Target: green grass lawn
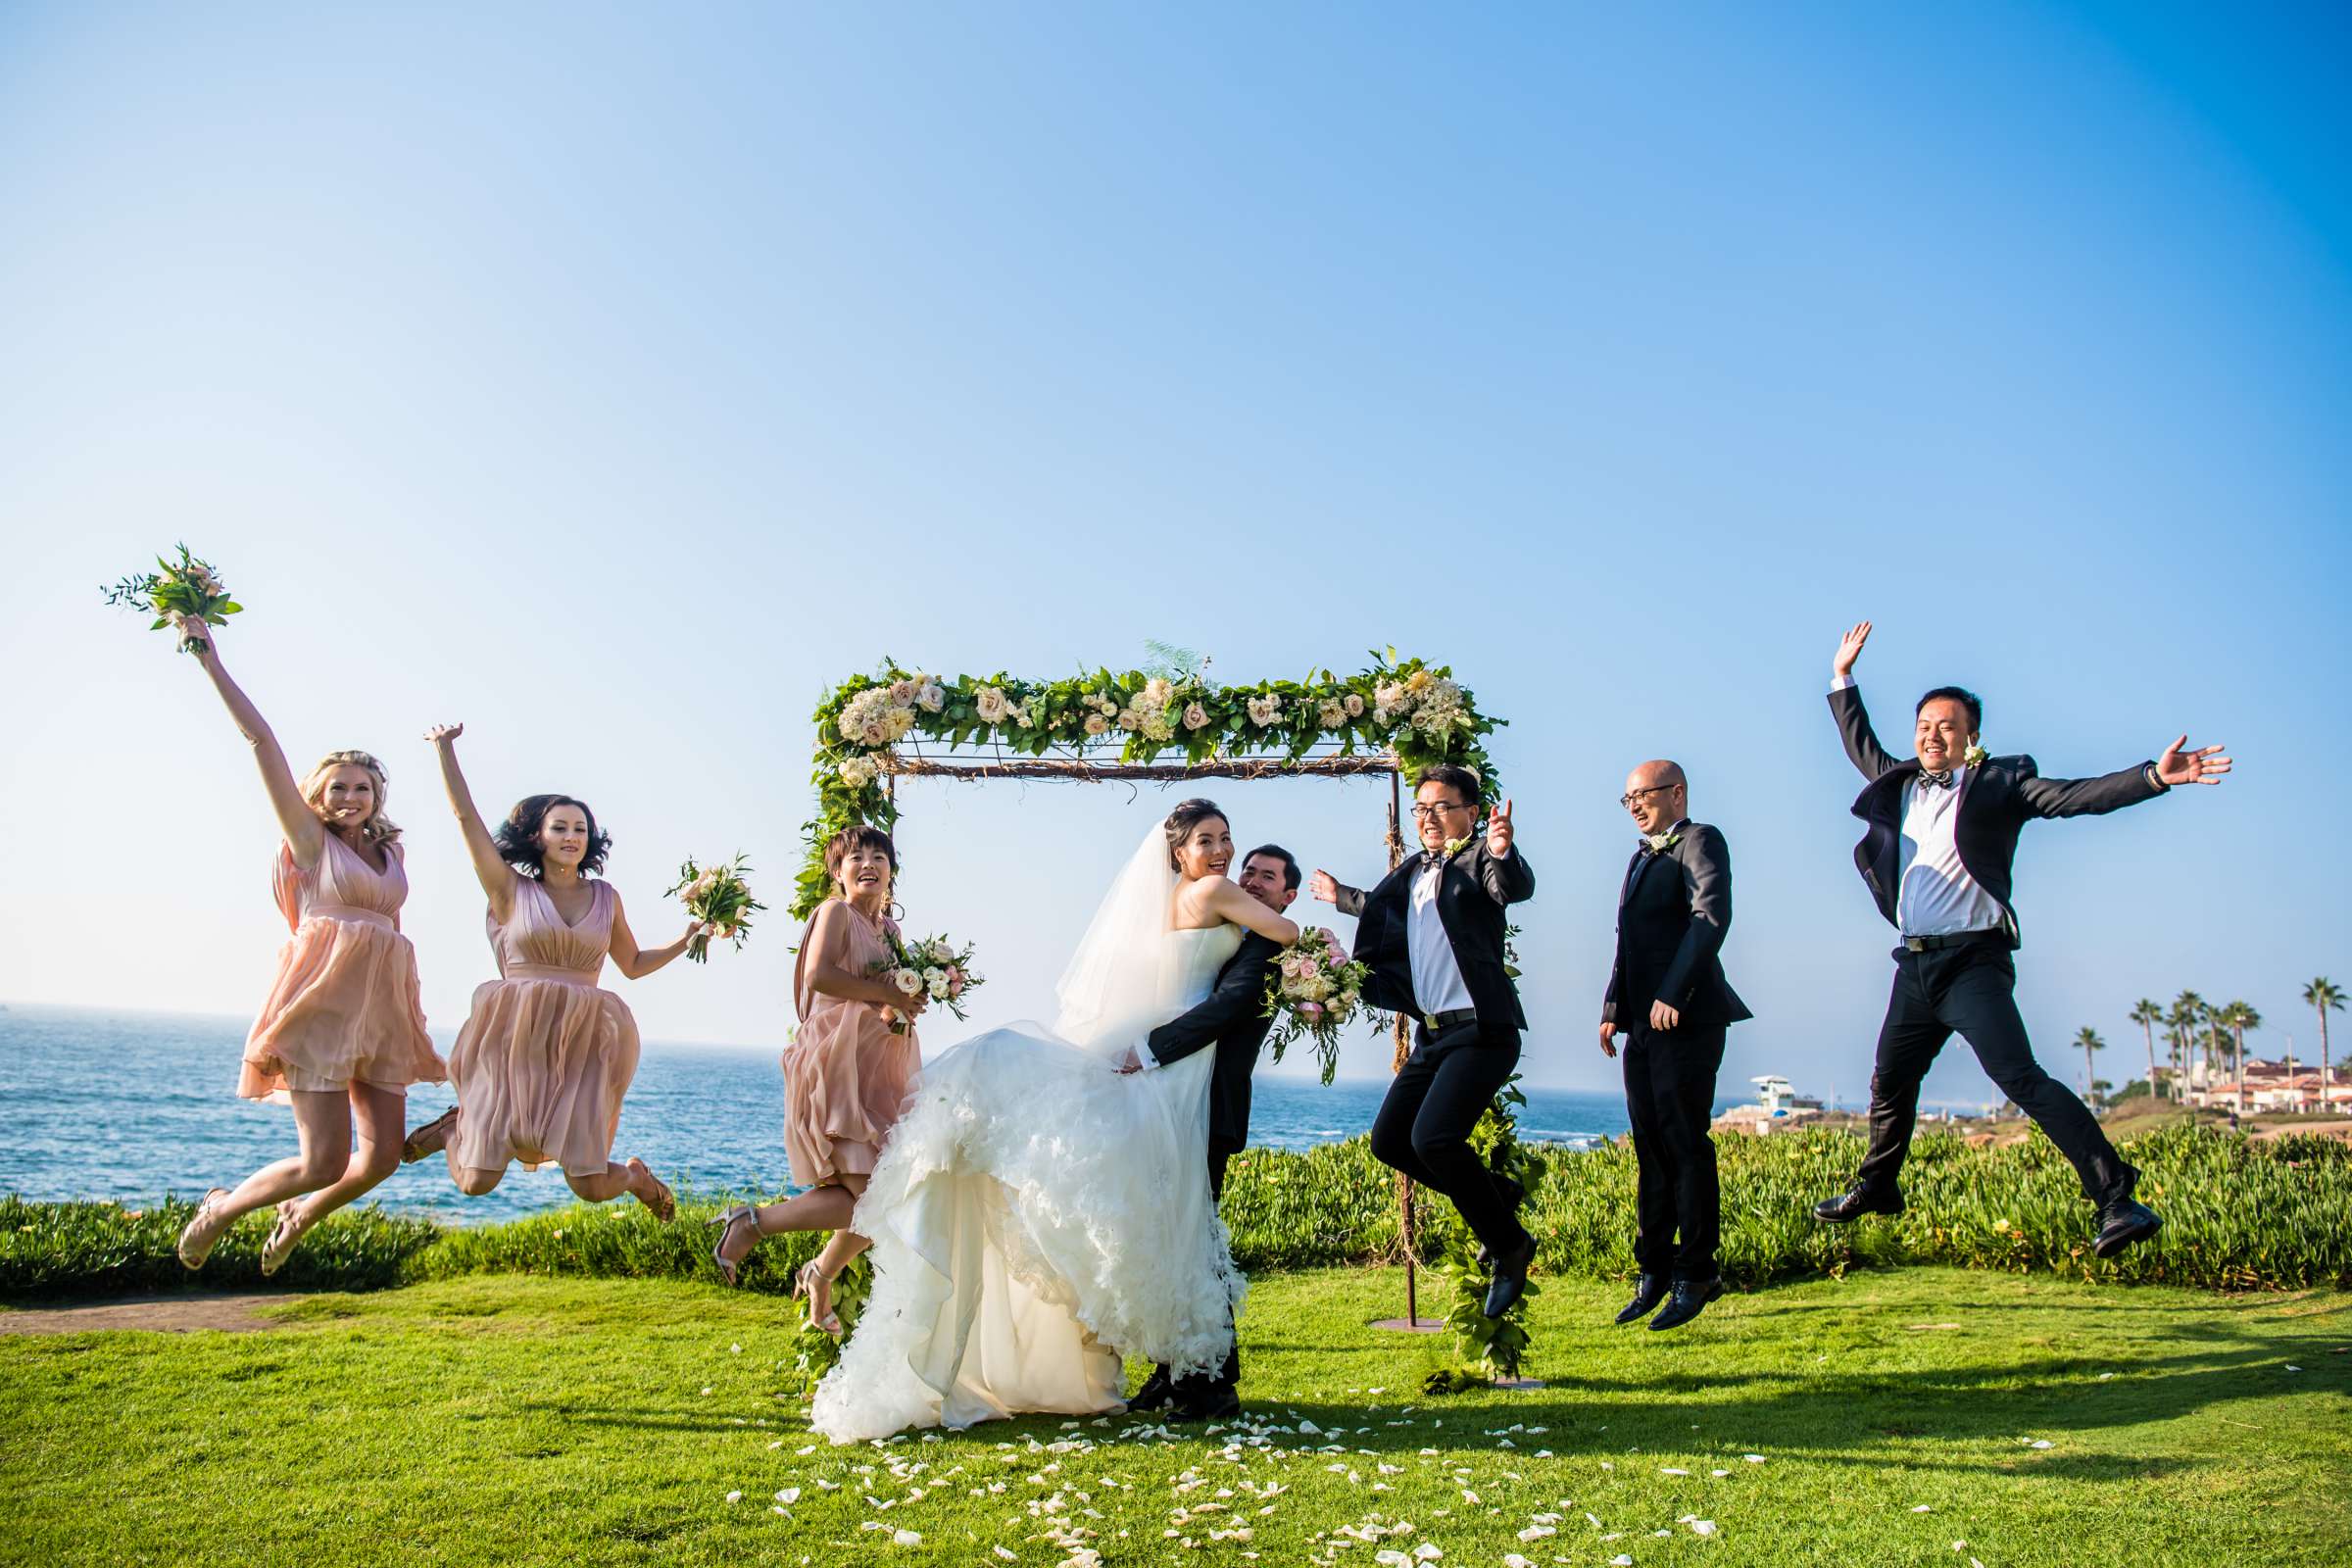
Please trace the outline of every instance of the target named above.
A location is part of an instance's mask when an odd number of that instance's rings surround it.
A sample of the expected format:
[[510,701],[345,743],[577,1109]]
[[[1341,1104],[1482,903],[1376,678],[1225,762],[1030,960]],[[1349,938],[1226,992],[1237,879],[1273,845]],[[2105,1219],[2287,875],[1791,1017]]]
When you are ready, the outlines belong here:
[[1080,1424],[1048,1417],[836,1450],[808,1433],[791,1367],[789,1303],[690,1283],[474,1277],[369,1295],[321,1295],[277,1307],[272,1332],[0,1337],[0,1561],[43,1564],[331,1564],[1061,1563],[1091,1546],[1104,1563],[1379,1565],[1388,1551],[1435,1564],[2333,1564],[2352,1562],[2352,1296],[2329,1292],[2231,1297],[1936,1269],[1849,1276],[1728,1298],[1674,1335],[1611,1328],[1621,1287],[1553,1278],[1536,1300],[1539,1391],[1422,1398],[1417,1384],[1446,1357],[1442,1342],[1368,1328],[1401,1309],[1400,1275],[1346,1268],[1257,1280],[1243,1322],[1248,1422],[1207,1436],[1117,1418]]

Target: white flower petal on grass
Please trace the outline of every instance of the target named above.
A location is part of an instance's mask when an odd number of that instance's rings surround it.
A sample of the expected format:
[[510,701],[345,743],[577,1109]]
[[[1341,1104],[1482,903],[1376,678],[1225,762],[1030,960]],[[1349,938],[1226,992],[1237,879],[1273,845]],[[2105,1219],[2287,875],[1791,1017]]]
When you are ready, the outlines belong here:
[[2298,1365],[2292,1364],[2286,1364],[2284,1370],[2289,1373],[2299,1373],[2304,1369]]
[[2029,1446],[2037,1450],[2045,1450],[2051,1448],[2054,1445],[2048,1440],[2035,1440]]
[[777,1502],[787,1505],[796,1504],[802,1494],[802,1489],[795,1487],[788,1487],[778,1491],[774,1495]]
[[1017,1554],[1000,1544],[992,1547],[995,1555],[1002,1560],[1010,1561],[1019,1561]]
[[1661,1467],[1660,1473],[1664,1475],[1682,1477],[1688,1477],[1690,1473],[1688,1469],[1673,1467]]
[[1609,1560],[1612,1568],[1631,1568],[1634,1560],[1629,1554],[1620,1553]]
[[1911,1508],[1910,1511],[1916,1514],[1923,1514],[1933,1511],[1932,1505],[1926,1504],[1920,1504]]
[[1422,1543],[1414,1548],[1413,1555],[1415,1559],[1425,1562],[1440,1560],[1445,1554],[1441,1548],[1430,1543]]
[[1412,1559],[1404,1552],[1391,1548],[1376,1552],[1374,1560],[1381,1568],[1409,1568]]
[[1717,1532],[1717,1526],[1714,1521],[1703,1519],[1692,1519],[1688,1522],[1693,1534],[1702,1537],[1713,1537]]
[[739,1491],[732,1491],[725,1494],[724,1500],[731,1504],[739,1502],[743,1494]]
[[1760,1454],[1752,1453],[1746,1453],[1741,1456],[1744,1462],[1755,1464],[1760,1464],[1766,1462],[1766,1457]]

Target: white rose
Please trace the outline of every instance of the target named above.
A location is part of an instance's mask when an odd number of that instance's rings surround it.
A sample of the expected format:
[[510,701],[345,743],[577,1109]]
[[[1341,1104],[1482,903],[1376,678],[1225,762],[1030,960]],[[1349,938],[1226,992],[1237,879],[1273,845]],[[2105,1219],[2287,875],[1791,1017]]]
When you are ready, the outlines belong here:
[[1105,733],[1108,726],[1104,717],[1099,713],[1088,714],[1084,724],[1085,733],[1090,736],[1100,736]]
[[1132,709],[1119,709],[1114,715],[1114,721],[1119,728],[1132,732],[1140,729],[1142,720],[1138,712]]
[[983,721],[993,724],[1003,723],[1009,715],[1010,706],[1004,693],[1001,688],[990,686],[981,687],[976,695],[976,712]]
[[936,712],[943,710],[945,701],[945,692],[943,687],[936,682],[927,682],[917,690],[916,701],[925,711]]
[[1343,704],[1335,699],[1327,699],[1320,704],[1318,710],[1319,721],[1325,729],[1337,729],[1343,727],[1348,716]]
[[1189,730],[1197,731],[1209,723],[1209,716],[1201,704],[1195,702],[1188,705],[1183,715],[1184,726]]
[[1351,692],[1345,697],[1344,704],[1345,710],[1349,717],[1360,717],[1366,709],[1362,696]]
[[891,980],[898,990],[905,995],[912,997],[923,989],[923,980],[913,969],[903,967],[892,971]]

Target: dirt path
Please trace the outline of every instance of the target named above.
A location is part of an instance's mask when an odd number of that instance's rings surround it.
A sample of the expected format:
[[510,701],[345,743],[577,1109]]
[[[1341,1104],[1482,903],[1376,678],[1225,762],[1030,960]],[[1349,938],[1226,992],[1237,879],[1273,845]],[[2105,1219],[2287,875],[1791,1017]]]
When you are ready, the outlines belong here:
[[0,1310],[0,1335],[79,1333],[119,1330],[180,1332],[195,1330],[258,1332],[282,1326],[278,1322],[256,1315],[256,1308],[297,1298],[292,1293],[248,1293],[152,1298],[66,1307]]

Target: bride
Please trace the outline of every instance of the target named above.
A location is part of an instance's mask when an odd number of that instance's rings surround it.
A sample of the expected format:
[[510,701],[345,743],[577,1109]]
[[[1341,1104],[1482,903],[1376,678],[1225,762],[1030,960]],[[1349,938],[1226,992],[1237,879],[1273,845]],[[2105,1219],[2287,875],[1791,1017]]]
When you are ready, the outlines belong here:
[[909,1427],[960,1427],[1028,1410],[1089,1415],[1122,1407],[1123,1354],[1166,1362],[1175,1376],[1213,1373],[1223,1362],[1243,1290],[1206,1181],[1207,1099],[1214,1053],[1198,1052],[1162,1070],[1133,1071],[1149,1031],[1201,1002],[1248,928],[1287,946],[1298,929],[1226,879],[1234,854],[1228,821],[1211,801],[1187,800],[1152,830],[1112,884],[1060,980],[1055,1030],[1010,1027],[979,1035],[928,1062],[856,1210],[855,1227],[873,1242],[874,1288],[841,1359],[816,1389],[811,1424],[838,1444],[887,1436]]

